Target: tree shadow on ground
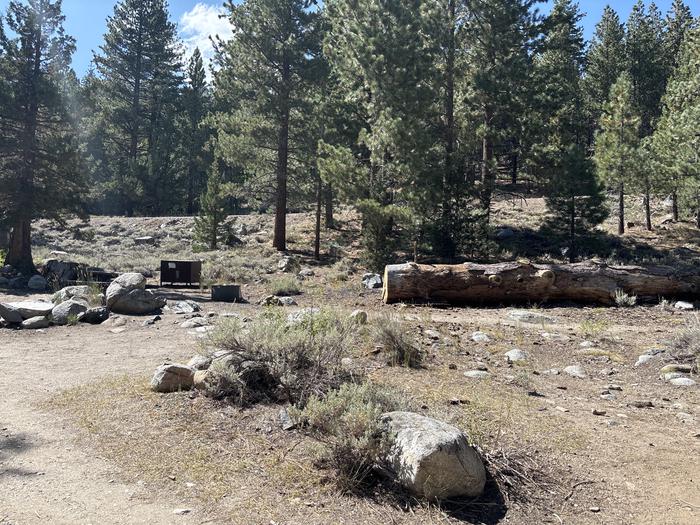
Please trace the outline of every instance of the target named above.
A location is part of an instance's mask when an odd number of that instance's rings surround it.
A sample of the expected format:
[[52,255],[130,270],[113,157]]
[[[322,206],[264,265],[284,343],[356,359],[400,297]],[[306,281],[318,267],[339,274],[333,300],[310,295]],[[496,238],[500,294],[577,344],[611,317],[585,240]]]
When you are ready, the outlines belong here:
[[379,481],[374,491],[361,495],[366,499],[378,505],[389,505],[407,512],[413,512],[419,509],[431,508],[448,516],[452,520],[470,524],[489,525],[495,525],[501,522],[506,515],[508,508],[504,497],[499,488],[498,483],[488,471],[483,495],[478,498],[470,498],[429,502],[418,499],[395,484],[383,479]]
[[[624,238],[599,231],[594,231],[577,238],[577,253],[576,260],[580,261],[595,258],[605,259],[611,264],[652,264],[673,265],[695,263],[700,256],[699,252],[687,248],[672,250],[661,249],[644,242],[628,237]],[[568,253],[569,243],[567,235],[544,228],[537,230],[526,228],[515,229],[513,237],[499,241],[500,248],[509,252],[513,258],[527,258],[537,262],[568,262]]]
[[31,472],[20,468],[12,467],[8,467],[7,463],[12,457],[17,456],[31,449],[35,446],[30,436],[26,433],[10,434],[4,429],[0,435],[0,477],[7,476],[14,476],[35,475],[37,472]]

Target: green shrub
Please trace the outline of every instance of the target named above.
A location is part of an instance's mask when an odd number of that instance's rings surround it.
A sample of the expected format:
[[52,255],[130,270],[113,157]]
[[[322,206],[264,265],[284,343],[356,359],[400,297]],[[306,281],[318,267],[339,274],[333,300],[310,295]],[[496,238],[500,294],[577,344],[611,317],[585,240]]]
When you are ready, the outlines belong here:
[[325,397],[312,396],[303,409],[293,408],[290,412],[290,416],[301,425],[306,427],[320,441],[327,446],[321,460],[337,472],[336,481],[341,492],[354,492],[366,487],[373,478],[376,464],[385,454],[387,448],[390,444],[386,438],[380,420],[381,413],[397,410],[405,409],[405,404],[397,394],[367,382],[360,384],[345,383],[337,390],[329,392]]
[[696,370],[700,370],[700,318],[696,315],[688,320],[685,328],[678,333],[673,340],[671,353],[675,362],[685,362],[693,364]]
[[377,322],[374,329],[375,343],[382,347],[388,358],[388,362],[391,366],[420,367],[424,358],[424,354],[407,333],[406,328],[402,323],[395,318],[391,317],[384,317]]
[[298,279],[292,276],[283,276],[272,281],[268,289],[269,293],[276,296],[286,296],[299,295],[301,292],[301,287]]
[[627,293],[620,289],[616,289],[614,298],[616,305],[620,307],[634,307],[637,303],[637,297],[632,295],[627,294]]
[[[233,402],[244,406],[263,401],[276,402],[289,402],[302,406],[310,396],[317,395],[322,396],[330,390],[337,388],[350,377],[340,363],[353,345],[355,331],[351,325],[334,314],[322,311],[298,322],[290,322],[284,314],[277,311],[269,310],[255,321],[246,325],[237,320],[228,320],[219,324],[211,337],[212,348],[225,351],[224,355],[215,360],[216,366],[213,370],[224,377],[224,381],[214,381],[214,386],[208,393],[215,398],[228,398]],[[224,374],[220,367],[228,368]]]

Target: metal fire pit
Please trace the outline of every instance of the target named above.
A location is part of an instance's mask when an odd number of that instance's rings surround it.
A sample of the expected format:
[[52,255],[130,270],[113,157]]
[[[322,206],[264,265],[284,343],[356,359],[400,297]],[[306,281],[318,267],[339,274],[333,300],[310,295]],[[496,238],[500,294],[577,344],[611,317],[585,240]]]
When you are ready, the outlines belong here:
[[211,292],[212,300],[218,302],[228,302],[232,303],[242,301],[240,285],[213,285],[211,288]]
[[166,284],[173,286],[177,284],[190,286],[201,283],[201,279],[202,261],[161,261],[160,276],[160,283],[162,287]]

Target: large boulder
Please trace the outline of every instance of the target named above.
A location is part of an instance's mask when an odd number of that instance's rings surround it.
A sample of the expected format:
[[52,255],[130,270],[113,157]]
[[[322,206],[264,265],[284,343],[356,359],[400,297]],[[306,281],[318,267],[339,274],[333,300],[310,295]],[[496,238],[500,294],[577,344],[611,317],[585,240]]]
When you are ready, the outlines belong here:
[[9,306],[16,310],[21,315],[24,320],[36,317],[44,317],[50,315],[54,307],[54,304],[42,301],[22,301],[24,302],[12,303],[4,306]]
[[183,390],[188,390],[193,387],[195,370],[187,366],[179,364],[166,364],[157,368],[151,381],[151,389],[157,392],[166,393],[175,392]]
[[78,280],[82,266],[78,263],[69,261],[63,261],[56,259],[49,259],[43,263],[43,274],[47,281],[61,285],[69,282]]
[[17,308],[10,304],[4,304],[0,303],[0,317],[6,322],[10,324],[17,324],[21,323],[24,319],[20,313]]
[[70,286],[63,288],[55,293],[52,298],[53,304],[59,304],[68,300],[75,298],[79,298],[87,300],[90,293],[90,287],[85,285],[81,285],[79,286]]
[[106,294],[106,302],[108,309],[116,313],[131,315],[141,315],[150,313],[163,308],[166,304],[165,298],[159,296],[145,289],[146,283],[146,279],[142,274],[136,273],[128,273],[120,276],[111,283],[108,288]]
[[390,412],[382,415],[381,419],[391,440],[391,447],[386,459],[388,474],[397,482],[415,495],[429,499],[444,499],[464,497],[478,497],[483,491],[486,480],[486,472],[482,461],[477,451],[471,446],[465,433],[454,427],[445,423],[419,414],[408,412]]
[[74,322],[78,322],[79,318],[90,308],[87,302],[77,299],[71,299],[54,307],[51,313],[52,318],[55,324],[60,325],[65,325]]
[[48,285],[47,280],[40,275],[34,275],[29,279],[28,284],[28,289],[35,291],[45,291]]

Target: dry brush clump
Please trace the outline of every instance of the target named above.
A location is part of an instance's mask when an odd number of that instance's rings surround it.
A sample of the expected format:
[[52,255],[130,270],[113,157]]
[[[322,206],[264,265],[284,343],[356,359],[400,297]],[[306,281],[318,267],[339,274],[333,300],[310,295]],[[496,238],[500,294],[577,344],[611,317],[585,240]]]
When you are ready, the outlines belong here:
[[388,363],[392,366],[403,366],[413,368],[417,368],[421,366],[425,357],[424,353],[416,344],[407,331],[405,325],[395,317],[385,316],[376,322],[374,328],[374,333],[375,343],[382,348],[388,359]]
[[220,325],[211,338],[214,359],[207,382],[207,391],[213,398],[227,398],[240,405],[244,406],[260,402],[274,402],[304,405],[311,396],[320,395],[337,388],[352,376],[342,365],[342,359],[348,356],[357,330],[353,324],[332,312],[314,310],[300,313],[288,317],[274,310],[270,310],[256,320],[247,324],[232,319]]
[[700,317],[696,314],[687,321],[685,328],[680,331],[673,340],[671,354],[676,362],[680,362],[693,363],[696,373],[700,368]]
[[291,410],[290,416],[326,447],[320,459],[320,464],[331,468],[336,472],[335,482],[339,490],[344,493],[355,493],[367,488],[376,479],[377,467],[381,462],[381,458],[386,457],[391,442],[380,421],[380,417],[383,413],[398,410],[405,410],[407,406],[405,398],[386,388],[367,382],[361,383],[347,383],[323,396],[313,395],[303,408],[296,407]]

